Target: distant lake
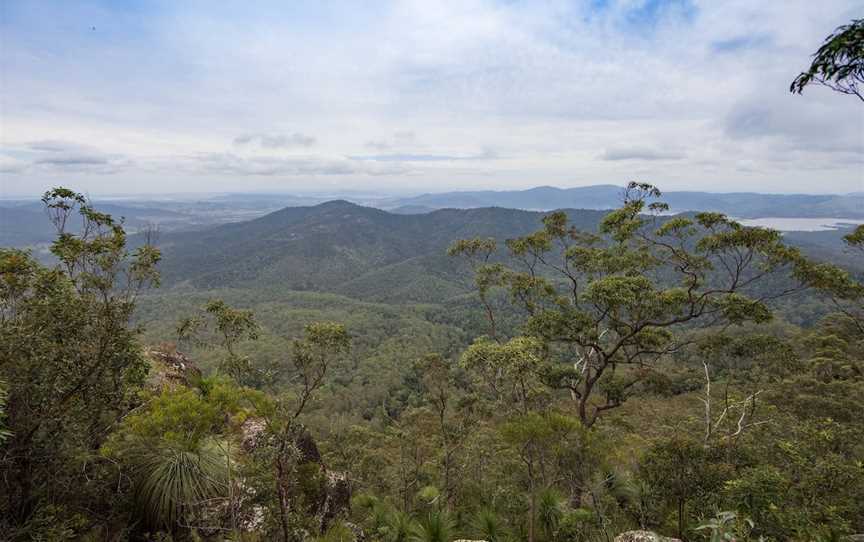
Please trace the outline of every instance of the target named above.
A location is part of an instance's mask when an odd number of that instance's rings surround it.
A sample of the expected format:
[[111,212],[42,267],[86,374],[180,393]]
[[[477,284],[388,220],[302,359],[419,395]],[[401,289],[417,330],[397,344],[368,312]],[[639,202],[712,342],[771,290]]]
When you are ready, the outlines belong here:
[[765,217],[764,218],[748,219],[736,219],[742,224],[748,226],[755,226],[771,228],[781,231],[824,231],[855,226],[864,223],[863,219],[835,218],[797,218]]

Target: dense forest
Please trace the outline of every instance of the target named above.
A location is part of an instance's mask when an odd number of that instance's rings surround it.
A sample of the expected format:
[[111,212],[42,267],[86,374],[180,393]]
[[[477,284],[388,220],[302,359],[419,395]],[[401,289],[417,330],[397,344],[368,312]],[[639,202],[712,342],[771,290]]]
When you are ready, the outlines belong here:
[[[615,209],[536,212],[491,208],[392,213],[339,201],[279,210],[253,220],[160,235],[141,220],[127,224],[73,190],[55,187],[41,198],[54,239],[47,257],[21,248],[0,248],[0,540],[451,542],[457,540],[560,542],[861,540],[864,518],[864,224],[837,238],[745,226],[719,211],[675,213],[656,186],[632,182]],[[864,19],[832,33],[790,90],[800,93],[813,82],[864,100]],[[43,239],[44,228],[26,226],[12,237]],[[428,197],[405,205],[438,205]],[[745,205],[731,195],[725,206]]]
[[[340,261],[331,234],[317,214],[311,238],[286,227],[280,214],[197,236],[202,251],[164,264],[172,285],[160,293],[160,260],[186,244],[143,234],[128,239],[122,225],[71,190],[54,189],[43,200],[57,233],[51,266],[39,263],[24,250],[2,250],[2,512],[4,536],[11,539],[210,540],[527,540],[534,541],[611,540],[620,532],[641,528],[688,540],[829,540],[864,530],[864,425],[860,400],[864,387],[861,266],[846,269],[813,259],[772,230],[744,227],[719,213],[665,214],[661,193],[649,185],[632,183],[618,209],[605,213],[572,213],[518,214],[524,221],[498,231],[490,219],[445,217],[451,232],[487,235],[450,239],[448,254],[420,256],[426,275],[407,268],[379,278],[428,296],[404,304],[376,295],[320,292],[327,280],[338,291],[352,273],[389,268],[388,254],[417,247],[417,240],[385,225],[373,241],[381,245],[378,262]],[[297,274],[284,262],[250,261],[259,242],[278,254],[276,240],[256,234],[240,249],[208,238],[262,225],[275,220],[292,245]],[[851,262],[863,257],[864,227],[845,236]],[[366,231],[344,218],[355,207],[337,202],[324,207],[360,236]],[[823,316],[798,325],[785,316],[803,305]],[[306,276],[321,287],[304,290],[291,281]],[[390,214],[384,220],[419,220]]]

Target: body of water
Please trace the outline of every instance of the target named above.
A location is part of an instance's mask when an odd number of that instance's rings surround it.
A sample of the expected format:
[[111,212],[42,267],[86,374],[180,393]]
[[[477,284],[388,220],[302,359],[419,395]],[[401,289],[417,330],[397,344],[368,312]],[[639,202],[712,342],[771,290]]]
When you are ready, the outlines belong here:
[[835,218],[794,218],[772,217],[763,217],[765,218],[747,219],[736,219],[742,224],[748,226],[755,226],[771,228],[781,231],[823,231],[856,226],[860,224],[864,223],[863,219]]

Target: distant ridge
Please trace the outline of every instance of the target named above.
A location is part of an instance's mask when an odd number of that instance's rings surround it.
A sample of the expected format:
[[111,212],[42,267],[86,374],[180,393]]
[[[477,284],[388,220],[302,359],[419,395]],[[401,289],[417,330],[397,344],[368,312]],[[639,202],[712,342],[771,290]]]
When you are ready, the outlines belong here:
[[[445,254],[447,247],[457,239],[476,237],[495,238],[500,242],[536,231],[547,213],[499,207],[484,207],[468,209],[440,209],[420,214],[398,214],[337,199],[310,207],[288,207],[249,221],[230,223],[204,230],[167,232],[157,240],[164,253],[160,265],[164,286],[169,287],[208,289],[225,287],[327,292],[370,301],[393,303],[436,303],[463,295],[468,291],[465,277],[458,264]],[[843,252],[839,231],[789,235],[790,240],[800,241],[811,254],[834,260]],[[573,225],[584,231],[595,230],[607,210],[564,209]]]
[[[767,194],[742,192],[720,193],[693,191],[670,191],[663,194],[663,200],[670,205],[672,212],[696,211],[716,211],[742,218],[776,217],[825,218],[864,218],[864,193],[859,192],[841,195]],[[395,200],[386,207],[400,213],[427,212],[431,209],[450,208],[471,208],[495,206],[516,209],[545,211],[561,208],[592,209],[611,209],[620,205],[624,187],[612,185],[594,185],[585,187],[565,188],[542,186],[524,190],[500,191],[463,191],[429,194]]]
[[[391,302],[437,302],[466,292],[463,277],[457,279],[457,264],[445,254],[447,247],[456,239],[480,236],[503,240],[529,233],[541,227],[542,213],[502,208],[442,209],[423,214],[397,214],[340,200],[309,207],[288,207],[250,221],[226,224],[206,230],[168,233],[160,236],[158,242],[164,253],[160,266],[164,283],[167,287],[190,285],[196,288],[236,287],[265,287],[293,290],[325,291],[362,299]],[[585,230],[594,229],[605,212],[593,210],[567,211],[574,224]]]

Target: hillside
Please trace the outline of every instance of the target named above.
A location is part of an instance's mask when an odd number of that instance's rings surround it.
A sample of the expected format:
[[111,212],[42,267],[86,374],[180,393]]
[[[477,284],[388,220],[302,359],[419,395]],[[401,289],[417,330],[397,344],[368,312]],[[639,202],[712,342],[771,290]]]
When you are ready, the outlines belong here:
[[[478,236],[506,239],[534,231],[539,226],[542,213],[496,208],[461,210],[442,210],[420,215],[399,215],[342,201],[333,201],[313,207],[290,207],[251,221],[225,225],[204,231],[168,234],[159,239],[163,254],[162,273],[166,285],[173,286],[186,284],[195,288],[277,286],[292,290],[312,290],[346,294],[356,298],[392,302],[437,301],[464,291],[454,275],[455,264],[445,256],[446,248],[456,239]],[[599,211],[569,211],[573,221],[583,228],[593,229],[603,214]]]
[[[329,292],[363,300],[388,303],[438,303],[465,293],[469,284],[455,261],[446,256],[447,247],[456,239],[474,237],[492,237],[501,241],[526,234],[539,228],[544,213],[501,208],[445,209],[423,214],[403,215],[341,201],[332,201],[312,207],[289,207],[250,221],[228,224],[201,231],[164,233],[159,239],[163,254],[161,268],[164,286],[189,289],[242,288]],[[841,230],[788,234],[787,239],[815,257],[852,265],[843,251]],[[605,211],[569,209],[566,213],[579,229],[594,230]]]
[[[675,212],[698,210],[715,211],[742,218],[773,217],[833,217],[856,218],[864,217],[864,196],[859,193],[840,195],[767,194],[751,193],[716,193],[696,191],[664,191],[664,199]],[[471,208],[493,206],[532,210],[549,210],[561,208],[608,209],[617,207],[621,201],[622,187],[611,185],[597,185],[564,189],[546,186],[514,191],[472,191],[429,194],[397,200],[391,206],[399,212],[420,212],[432,208]]]
[[[25,202],[27,203],[9,204],[0,206],[0,246],[13,246],[18,247],[49,243],[54,240],[57,231],[48,219],[42,202]],[[128,206],[100,202],[97,206],[99,211],[109,214],[118,219],[123,219],[126,230],[132,232],[139,230],[152,224],[158,224],[160,228],[169,229],[184,222],[189,218],[185,215],[165,208]],[[75,222],[68,224],[72,228],[78,228]]]

